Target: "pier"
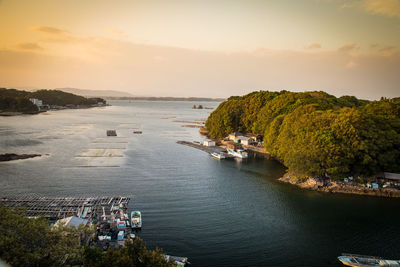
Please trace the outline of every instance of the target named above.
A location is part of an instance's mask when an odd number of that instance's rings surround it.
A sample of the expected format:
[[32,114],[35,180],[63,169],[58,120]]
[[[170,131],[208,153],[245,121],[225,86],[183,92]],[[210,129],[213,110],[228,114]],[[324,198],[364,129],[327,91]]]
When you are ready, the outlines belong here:
[[90,220],[105,213],[108,214],[116,207],[121,208],[126,210],[131,197],[124,196],[104,197],[45,197],[24,195],[22,196],[13,196],[0,198],[0,206],[7,206],[10,208],[18,208],[25,209],[25,215],[32,217],[43,216],[51,220],[57,220],[71,216],[75,216],[89,219]]
[[209,153],[215,152],[217,153],[224,152],[227,150],[223,148],[218,146],[204,146],[200,144],[192,143],[194,142],[181,141],[177,141],[177,144],[180,144],[192,147],[203,151]]

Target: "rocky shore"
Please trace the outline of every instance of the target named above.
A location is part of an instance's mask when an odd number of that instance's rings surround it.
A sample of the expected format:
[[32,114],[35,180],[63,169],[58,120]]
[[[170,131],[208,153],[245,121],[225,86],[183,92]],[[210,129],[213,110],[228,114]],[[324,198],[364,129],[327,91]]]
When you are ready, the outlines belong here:
[[382,197],[393,197],[397,198],[400,197],[400,190],[393,188],[380,188],[378,189],[366,188],[365,185],[354,182],[350,182],[346,183],[337,181],[329,180],[324,180],[316,178],[310,177],[297,178],[293,174],[287,173],[282,177],[277,180],[282,182],[287,183],[294,185],[303,189],[329,193],[340,193],[349,194],[364,195]]
[[20,155],[11,153],[8,153],[4,154],[0,154],[0,162],[5,161],[10,161],[22,159],[26,159],[30,158],[39,157],[42,155],[38,154],[22,154]]

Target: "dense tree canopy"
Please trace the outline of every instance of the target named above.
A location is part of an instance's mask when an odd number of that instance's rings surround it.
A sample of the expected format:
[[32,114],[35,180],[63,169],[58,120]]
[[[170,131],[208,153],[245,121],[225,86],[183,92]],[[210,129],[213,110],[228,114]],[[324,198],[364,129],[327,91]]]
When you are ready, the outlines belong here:
[[127,241],[124,247],[108,250],[106,253],[99,249],[93,248],[86,246],[87,237],[94,237],[94,229],[82,225],[77,228],[73,227],[51,227],[45,218],[29,218],[24,215],[22,210],[12,210],[7,207],[3,206],[0,209],[0,258],[12,266],[90,266],[94,267],[111,266],[131,266],[133,267],[156,266],[164,267],[175,266],[172,262],[168,262],[160,249],[152,250],[147,249],[140,238],[137,238],[133,241]]
[[0,111],[24,112],[25,113],[34,112],[38,110],[37,106],[32,103],[29,99],[32,98],[36,98],[42,100],[44,105],[55,105],[59,106],[74,105],[91,105],[96,104],[99,102],[104,102],[104,100],[100,98],[87,98],[69,93],[57,90],[39,90],[34,92],[30,92],[13,89],[0,88]]
[[399,98],[376,101],[360,100],[353,96],[345,96],[337,98],[324,92],[307,92],[297,93],[284,91],[278,92],[259,91],[240,97],[231,97],[220,105],[209,117],[206,123],[209,134],[213,137],[223,137],[234,131],[262,134],[264,138],[264,146],[273,155],[282,160],[289,170],[303,175],[318,176],[341,177],[345,175],[369,175],[381,171],[400,172],[400,102]]

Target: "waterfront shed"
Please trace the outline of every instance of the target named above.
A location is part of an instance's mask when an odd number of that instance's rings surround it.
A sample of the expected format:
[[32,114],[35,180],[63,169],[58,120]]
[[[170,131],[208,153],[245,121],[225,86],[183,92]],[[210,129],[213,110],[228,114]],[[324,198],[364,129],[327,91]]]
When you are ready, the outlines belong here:
[[229,134],[228,138],[233,141],[236,139],[238,139],[239,136],[243,136],[243,134],[238,132],[234,132],[234,133]]
[[249,145],[252,144],[252,139],[248,137],[243,136],[239,136],[238,139],[239,139],[241,144],[245,145]]
[[207,140],[203,142],[203,145],[206,146],[214,146],[217,144],[213,141],[211,141]]

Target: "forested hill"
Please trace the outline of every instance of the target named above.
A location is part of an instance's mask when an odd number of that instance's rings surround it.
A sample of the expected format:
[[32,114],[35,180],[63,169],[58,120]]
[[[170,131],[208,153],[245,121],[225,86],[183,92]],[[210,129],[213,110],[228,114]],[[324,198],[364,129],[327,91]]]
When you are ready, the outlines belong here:
[[206,123],[209,134],[213,137],[223,137],[235,131],[260,134],[264,135],[264,146],[273,155],[283,161],[290,171],[300,175],[317,176],[328,176],[334,178],[339,178],[345,175],[370,175],[381,171],[394,172],[400,172],[400,98],[388,99],[383,98],[379,101],[372,101],[360,100],[353,96],[345,96],[337,98],[324,92],[307,92],[297,93],[285,91],[278,92],[258,91],[241,97],[235,96],[222,103],[218,107],[209,117]]
[[64,92],[57,90],[40,90],[33,92],[29,92],[20,90],[12,89],[0,88],[0,110],[4,111],[23,112],[33,112],[37,111],[37,107],[28,99],[32,98],[36,98],[42,100],[44,105],[55,105],[59,106],[74,105],[76,106],[81,105],[88,106],[96,104],[99,102],[106,102],[100,98],[87,98],[69,93]]

